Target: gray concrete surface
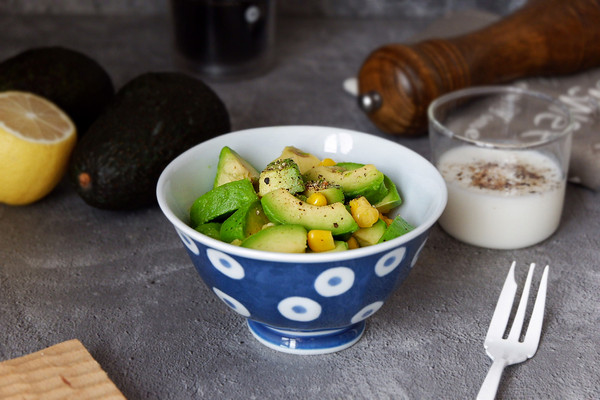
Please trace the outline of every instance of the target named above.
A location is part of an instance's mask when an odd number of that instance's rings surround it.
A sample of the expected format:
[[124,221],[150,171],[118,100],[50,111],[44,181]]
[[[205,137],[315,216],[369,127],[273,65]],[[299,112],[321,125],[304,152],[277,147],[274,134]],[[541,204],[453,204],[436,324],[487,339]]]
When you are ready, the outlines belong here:
[[[0,206],[0,360],[11,359],[72,338],[80,339],[128,399],[473,399],[490,365],[482,344],[495,303],[512,259],[519,261],[518,277],[523,278],[527,263],[551,264],[546,318],[539,351],[532,361],[506,369],[497,397],[505,399],[600,399],[599,303],[600,283],[600,194],[571,184],[568,188],[562,224],[555,235],[535,247],[512,251],[478,249],[453,240],[436,225],[419,261],[406,282],[367,323],[367,331],[359,343],[342,352],[320,356],[295,356],[276,352],[261,345],[249,333],[242,318],[230,311],[199,279],[176,234],[157,207],[133,212],[104,212],[87,206],[65,181],[41,202],[25,207]],[[232,84],[211,84],[229,107],[235,129],[282,124],[319,124],[379,134],[342,89],[342,81],[356,72],[367,53],[383,43],[403,41],[428,26],[432,19],[373,20],[286,19],[278,23],[277,64],[268,75]],[[97,59],[110,73],[118,87],[143,71],[173,70],[168,20],[157,16],[119,17],[1,16],[0,59],[33,46],[58,44],[78,49]],[[428,157],[428,139],[393,139]]]

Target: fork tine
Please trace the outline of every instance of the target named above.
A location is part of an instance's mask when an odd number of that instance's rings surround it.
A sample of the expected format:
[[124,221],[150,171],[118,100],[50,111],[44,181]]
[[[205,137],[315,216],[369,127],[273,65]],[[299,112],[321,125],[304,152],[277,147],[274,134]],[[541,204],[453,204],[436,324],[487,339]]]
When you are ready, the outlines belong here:
[[513,303],[517,289],[517,285],[514,277],[515,261],[513,261],[496,306],[484,344],[487,354],[493,361],[476,399],[494,399],[505,366],[522,362],[532,357],[536,352],[539,343],[544,313],[546,292],[549,267],[545,267],[541,280],[527,331],[523,342],[519,341],[528,300],[533,273],[535,268],[535,264],[531,264],[513,324],[507,339],[503,338],[512,309]]
[[514,340],[515,342],[519,341],[525,317],[525,313],[527,306],[533,273],[535,268],[535,263],[531,263],[526,280],[522,293],[517,311],[515,315],[511,329],[509,335],[508,340]]
[[527,331],[524,339],[524,343],[527,347],[528,351],[527,357],[531,359],[537,350],[540,338],[544,315],[547,285],[549,270],[549,266],[547,265],[544,270],[540,283],[534,306]]
[[502,337],[508,321],[514,300],[515,294],[517,289],[517,285],[514,276],[514,272],[516,261],[513,261],[502,289],[487,332],[487,337],[494,335]]

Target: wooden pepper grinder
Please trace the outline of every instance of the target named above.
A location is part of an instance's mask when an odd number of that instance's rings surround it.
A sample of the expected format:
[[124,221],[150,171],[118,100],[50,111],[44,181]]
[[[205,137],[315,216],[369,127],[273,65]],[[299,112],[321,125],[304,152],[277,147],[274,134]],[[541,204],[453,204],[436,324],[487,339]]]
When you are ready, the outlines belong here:
[[514,13],[482,29],[449,39],[435,39],[423,41],[413,45],[389,44],[377,49],[369,55],[363,64],[358,75],[359,93],[359,105],[377,127],[384,132],[397,135],[413,136],[425,133],[427,126],[427,107],[436,98],[445,93],[469,86],[505,83],[515,79],[533,76],[548,76],[569,74],[600,65],[600,0],[532,0]]

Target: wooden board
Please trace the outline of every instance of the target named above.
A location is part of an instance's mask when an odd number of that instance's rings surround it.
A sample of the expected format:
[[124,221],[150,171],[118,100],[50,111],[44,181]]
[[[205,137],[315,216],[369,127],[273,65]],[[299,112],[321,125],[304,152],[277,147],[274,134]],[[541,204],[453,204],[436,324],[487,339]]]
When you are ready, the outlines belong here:
[[55,345],[34,353],[0,363],[0,400],[47,400],[70,399],[85,400],[89,399],[100,400],[121,400],[126,399],[79,340],[74,339]]

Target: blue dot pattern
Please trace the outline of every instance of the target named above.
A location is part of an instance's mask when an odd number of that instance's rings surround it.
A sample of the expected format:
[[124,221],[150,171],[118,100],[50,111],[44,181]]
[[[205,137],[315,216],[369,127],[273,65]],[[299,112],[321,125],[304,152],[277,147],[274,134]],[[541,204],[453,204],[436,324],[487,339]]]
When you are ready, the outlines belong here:
[[188,250],[195,255],[199,255],[199,249],[195,242],[188,236],[179,230],[177,228],[176,231],[181,240]]
[[352,269],[344,266],[340,266],[338,267],[330,268],[324,271],[315,279],[314,286],[319,295],[326,297],[330,297],[342,295],[352,289],[355,279],[355,274]]
[[306,308],[302,307],[304,306],[296,305],[298,306],[293,306],[292,309],[295,313],[299,314],[303,314],[307,312]]
[[185,234],[178,232],[188,252],[203,280],[229,308],[255,321],[274,326],[297,330],[333,329],[357,323],[375,314],[393,291],[405,279],[424,246],[428,231],[402,246],[364,257],[336,262],[308,265],[271,261],[257,260],[228,254],[220,250],[213,249],[193,240]]
[[332,277],[328,282],[330,286],[335,286],[339,285],[342,281],[343,280],[339,277]]

